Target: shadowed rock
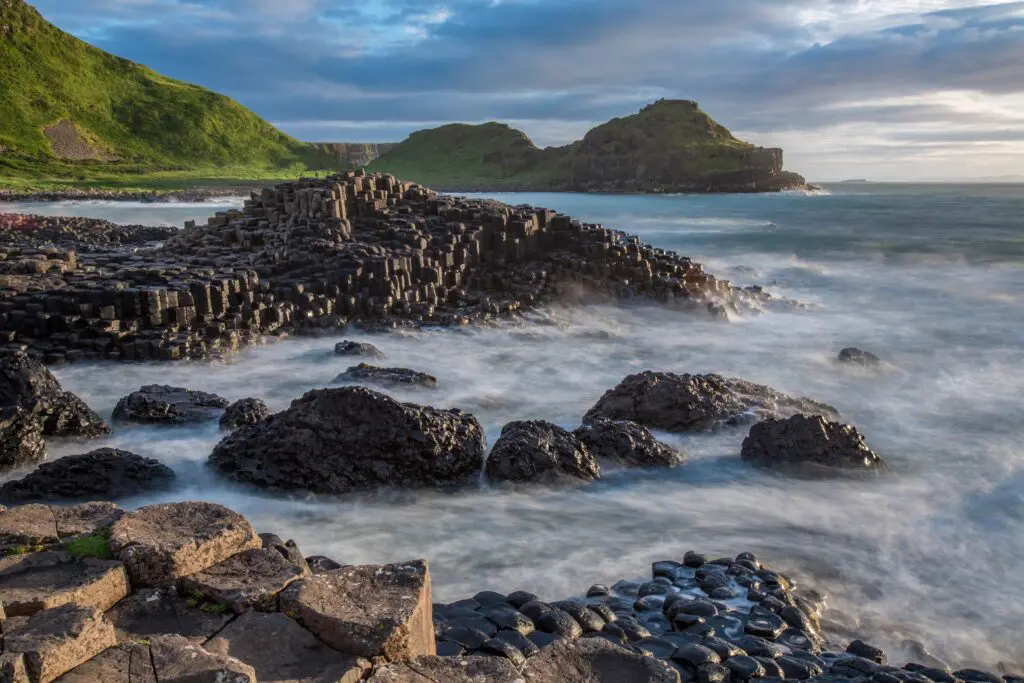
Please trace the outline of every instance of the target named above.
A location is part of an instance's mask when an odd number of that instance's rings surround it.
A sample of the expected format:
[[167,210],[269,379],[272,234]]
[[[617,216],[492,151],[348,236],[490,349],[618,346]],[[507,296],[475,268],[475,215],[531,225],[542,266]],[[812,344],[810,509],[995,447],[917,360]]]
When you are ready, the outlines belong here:
[[628,681],[632,683],[679,683],[679,674],[666,662],[623,648],[601,638],[584,638],[577,640],[560,640],[545,648],[528,662],[523,672],[527,681],[542,681],[546,683],[577,683],[584,681],[591,683],[616,683]]
[[634,422],[623,420],[612,420],[597,418],[575,430],[574,434],[587,448],[592,455],[599,459],[603,458],[628,467],[675,467],[684,463],[686,458],[683,453],[655,439],[648,429]]
[[257,424],[271,415],[271,411],[262,400],[254,398],[247,398],[239,400],[227,407],[219,422],[221,429],[231,430],[250,425]]
[[176,425],[205,422],[216,417],[219,410],[228,407],[229,403],[226,399],[213,394],[176,387],[161,385],[148,385],[120,400],[114,409],[113,420],[146,424]]
[[525,679],[511,663],[498,657],[490,656],[472,656],[464,658],[429,656],[423,656],[406,661],[389,663],[375,670],[367,683],[426,683],[432,681],[448,683],[524,683]]
[[349,382],[362,382],[371,383],[386,387],[419,386],[431,389],[437,388],[437,381],[436,377],[420,372],[404,368],[386,368],[374,366],[363,363],[349,368],[333,380],[331,384],[337,384]]
[[249,665],[229,656],[211,652],[176,635],[154,637],[149,645],[153,666],[157,680],[162,683],[257,683],[256,671]]
[[70,671],[59,678],[55,683],[157,683],[148,645],[131,642],[126,642],[106,650],[94,658]]
[[881,365],[883,361],[879,357],[872,353],[853,347],[849,347],[841,350],[837,358],[839,362],[854,364],[869,367]]
[[39,418],[33,413],[17,406],[3,408],[0,414],[0,472],[26,466],[42,460],[45,455],[45,445],[42,424]]
[[12,501],[99,498],[122,498],[153,490],[168,488],[174,481],[175,475],[171,469],[156,460],[118,449],[103,448],[84,454],[67,456],[54,461],[42,463],[37,469],[20,479],[8,482],[0,486],[0,500]]
[[352,356],[370,358],[380,360],[386,359],[386,355],[375,346],[369,343],[357,342],[347,340],[343,340],[335,345],[334,350],[335,354],[341,356]]
[[180,596],[174,588],[143,588],[120,602],[108,611],[106,617],[114,625],[120,640],[147,640],[159,635],[174,634],[184,636],[192,642],[200,645],[223,628],[233,615],[228,613],[204,611]]
[[244,551],[202,571],[182,578],[180,582],[181,592],[193,596],[201,596],[215,603],[228,606],[237,614],[254,609],[265,611],[277,610],[277,595],[294,581],[306,574],[273,548]]
[[110,433],[110,427],[77,396],[63,390],[54,376],[38,361],[24,353],[20,352],[0,360],[0,406],[5,407],[17,406],[39,417],[44,436],[94,438]]
[[48,683],[117,644],[114,627],[103,618],[102,612],[95,608],[71,604],[67,604],[56,608],[44,610],[28,618],[25,624],[6,635],[4,645],[5,651],[24,655],[25,668],[32,683]]
[[565,479],[594,480],[600,478],[600,467],[584,445],[571,433],[553,424],[541,421],[515,421],[505,425],[487,460],[486,475],[490,481],[553,483]]
[[76,558],[64,552],[38,552],[0,558],[0,598],[7,616],[30,616],[40,611],[71,603],[95,607],[101,611],[106,611],[129,594],[129,586],[123,563],[93,558]]
[[423,487],[467,484],[480,469],[484,451],[484,434],[476,418],[457,410],[445,410],[400,403],[385,395],[359,386],[309,392],[286,409],[255,425],[226,436],[215,448],[209,460],[214,469],[227,477],[266,489],[283,491],[306,490],[321,493],[338,493],[380,487]]
[[884,466],[884,462],[868,445],[855,427],[828,420],[821,416],[796,415],[785,420],[770,419],[753,426],[742,447],[742,459],[763,466],[810,465],[837,468],[872,469]]

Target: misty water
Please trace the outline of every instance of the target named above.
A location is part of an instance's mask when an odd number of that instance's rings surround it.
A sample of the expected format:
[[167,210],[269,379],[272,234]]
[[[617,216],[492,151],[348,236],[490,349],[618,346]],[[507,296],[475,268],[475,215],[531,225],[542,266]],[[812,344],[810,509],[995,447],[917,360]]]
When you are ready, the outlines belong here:
[[[752,550],[766,562],[827,593],[833,632],[847,639],[857,635],[885,648],[896,663],[920,656],[906,641],[916,640],[953,666],[1024,665],[1024,353],[1024,186],[836,186],[818,195],[685,196],[493,195],[507,202],[541,205],[638,234],[649,243],[690,255],[714,274],[740,284],[757,284],[807,304],[806,310],[780,309],[723,323],[652,308],[583,307],[548,310],[526,320],[492,327],[290,340],[254,347],[225,363],[87,364],[56,368],[61,383],[107,417],[120,397],[146,383],[163,383],[216,392],[228,398],[262,397],[277,411],[307,390],[325,386],[352,362],[332,355],[334,342],[343,337],[369,341],[388,353],[389,363],[437,375],[440,389],[390,392],[400,399],[468,410],[481,420],[492,444],[503,424],[513,419],[546,419],[572,429],[597,398],[626,375],[643,369],[724,373],[832,403],[892,466],[880,477],[802,481],[749,467],[738,459],[744,431],[663,438],[688,452],[689,464],[674,471],[615,471],[593,486],[508,492],[481,487],[457,493],[407,492],[312,500],[268,497],[223,483],[203,466],[219,435],[216,425],[166,429],[120,428],[104,443],[161,459],[179,473],[180,488],[158,496],[121,502],[131,506],[159,500],[205,499],[224,503],[247,515],[259,529],[296,539],[306,554],[325,554],[345,563],[378,563],[424,557],[430,560],[436,600],[454,600],[484,590],[528,589],[550,600],[580,594],[592,583],[649,576],[651,560],[679,558],[690,547],[721,556]],[[68,204],[0,206],[0,210],[93,215],[124,223],[173,224],[219,209],[218,205]],[[838,365],[833,358],[850,344],[875,352],[889,363],[875,372]],[[85,450],[82,444],[51,444],[49,458]]]

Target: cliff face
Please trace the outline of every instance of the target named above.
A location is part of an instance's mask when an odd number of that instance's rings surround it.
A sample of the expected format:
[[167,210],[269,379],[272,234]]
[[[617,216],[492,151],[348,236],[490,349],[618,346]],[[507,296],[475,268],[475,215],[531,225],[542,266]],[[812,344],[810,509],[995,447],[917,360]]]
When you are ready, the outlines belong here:
[[324,153],[338,160],[340,167],[345,168],[356,168],[363,167],[380,158],[397,145],[397,143],[314,143],[315,147]]

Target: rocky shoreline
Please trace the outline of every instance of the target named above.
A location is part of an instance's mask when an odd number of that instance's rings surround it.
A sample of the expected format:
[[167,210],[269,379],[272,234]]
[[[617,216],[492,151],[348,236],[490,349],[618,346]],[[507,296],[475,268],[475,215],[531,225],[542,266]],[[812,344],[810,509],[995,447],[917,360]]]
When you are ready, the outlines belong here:
[[88,188],[68,188],[57,190],[17,190],[0,188],[0,203],[79,201],[91,200],[98,201],[126,201],[152,203],[181,202],[198,203],[224,197],[245,196],[262,188],[266,183],[251,182],[224,186],[201,186],[177,190],[163,190],[141,191]]

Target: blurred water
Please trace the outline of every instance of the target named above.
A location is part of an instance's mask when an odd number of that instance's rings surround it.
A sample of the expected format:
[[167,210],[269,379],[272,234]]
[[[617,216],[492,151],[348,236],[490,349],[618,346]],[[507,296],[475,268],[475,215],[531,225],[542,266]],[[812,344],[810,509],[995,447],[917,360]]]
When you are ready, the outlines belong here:
[[[468,410],[481,419],[492,443],[505,421],[540,417],[573,428],[599,396],[628,373],[646,369],[729,374],[832,403],[893,466],[882,478],[818,481],[793,480],[747,467],[737,458],[743,432],[664,438],[688,450],[691,462],[676,471],[614,473],[596,485],[559,490],[379,494],[320,501],[270,498],[223,484],[202,466],[219,437],[216,428],[120,429],[107,443],[158,458],[178,470],[182,487],[165,495],[134,501],[204,499],[226,503],[247,515],[259,529],[295,538],[307,554],[327,554],[350,564],[429,558],[439,600],[462,598],[482,589],[529,589],[549,599],[580,593],[594,582],[648,574],[651,560],[677,558],[688,548],[733,555],[746,549],[830,594],[831,616],[850,631],[886,648],[900,662],[905,639],[916,639],[954,666],[1024,665],[1024,603],[1016,589],[1024,583],[1024,313],[1024,187],[837,186],[820,195],[682,196],[494,195],[503,201],[541,205],[640,234],[646,241],[690,255],[722,278],[770,286],[773,292],[813,304],[808,311],[778,311],[725,324],[649,308],[596,307],[552,310],[529,321],[487,328],[359,336],[386,351],[392,364],[436,374],[440,389],[391,392],[402,399]],[[277,411],[308,389],[324,386],[351,362],[331,355],[335,339],[300,339],[254,348],[223,364],[77,365],[56,370],[61,382],[107,416],[119,397],[146,383],[167,383],[220,393],[229,399],[261,396]],[[869,349],[890,362],[878,372],[841,367],[832,359],[847,344]],[[182,207],[139,204],[129,222],[178,221]],[[89,210],[120,221],[128,208],[89,204]],[[80,443],[51,446],[50,458],[83,450]]]

